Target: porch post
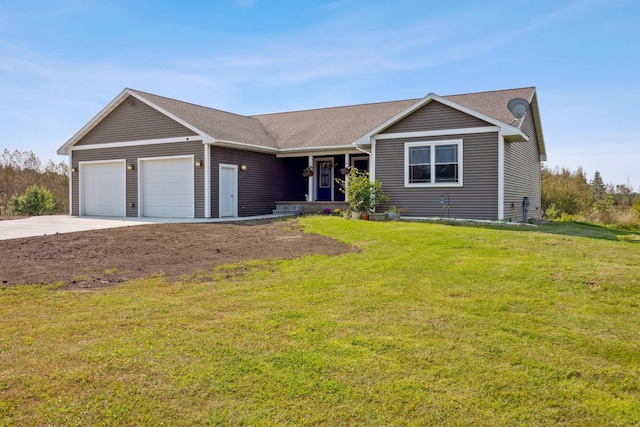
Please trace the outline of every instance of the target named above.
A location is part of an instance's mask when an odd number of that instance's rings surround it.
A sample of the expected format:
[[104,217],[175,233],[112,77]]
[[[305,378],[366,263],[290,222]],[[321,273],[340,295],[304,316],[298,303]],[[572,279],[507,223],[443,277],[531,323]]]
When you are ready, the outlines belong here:
[[[345,186],[345,201],[349,202],[348,201],[347,192],[348,191],[349,181],[348,174],[344,176]],[[348,169],[350,166],[350,154],[346,152],[345,157],[345,162],[344,167]]]
[[[308,180],[308,200],[306,201],[314,201],[314,197],[313,193],[314,185],[315,173],[318,171],[314,171],[314,175],[310,176]],[[313,169],[313,156],[309,154],[308,159],[308,163]]]

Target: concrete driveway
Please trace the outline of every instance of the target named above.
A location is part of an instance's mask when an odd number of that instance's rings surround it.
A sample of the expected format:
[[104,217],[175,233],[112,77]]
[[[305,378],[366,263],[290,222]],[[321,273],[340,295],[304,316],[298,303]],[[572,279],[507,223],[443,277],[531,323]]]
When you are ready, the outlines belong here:
[[5,240],[84,231],[133,226],[157,223],[185,223],[208,222],[223,222],[272,218],[279,217],[283,215],[267,215],[250,217],[217,219],[209,218],[204,219],[174,218],[145,218],[101,217],[82,217],[62,215],[50,215],[48,216],[39,216],[22,219],[0,221],[0,240]]

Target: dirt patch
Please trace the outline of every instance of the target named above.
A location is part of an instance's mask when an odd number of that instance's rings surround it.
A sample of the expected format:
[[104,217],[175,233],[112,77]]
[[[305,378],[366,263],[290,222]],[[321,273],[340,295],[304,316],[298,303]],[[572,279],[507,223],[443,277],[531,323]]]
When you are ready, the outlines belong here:
[[290,259],[313,254],[337,255],[357,250],[327,237],[304,233],[297,220],[288,220],[269,223],[258,222],[237,224],[203,223],[193,224],[157,224],[0,241],[0,285],[11,286],[31,283],[44,284],[64,282],[67,288],[80,289],[92,289],[110,286],[127,280],[163,274],[169,280],[175,280],[201,272],[212,272],[218,266],[256,259]]

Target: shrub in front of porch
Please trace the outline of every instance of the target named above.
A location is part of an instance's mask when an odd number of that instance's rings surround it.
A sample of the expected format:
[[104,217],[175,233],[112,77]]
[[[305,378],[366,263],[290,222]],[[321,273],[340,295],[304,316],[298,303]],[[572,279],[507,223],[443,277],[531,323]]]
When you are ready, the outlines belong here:
[[363,172],[352,166],[345,180],[337,178],[335,180],[340,186],[340,191],[346,194],[349,205],[352,211],[364,213],[369,212],[374,212],[376,207],[390,198],[383,193],[381,183],[377,180],[371,181],[369,172]]

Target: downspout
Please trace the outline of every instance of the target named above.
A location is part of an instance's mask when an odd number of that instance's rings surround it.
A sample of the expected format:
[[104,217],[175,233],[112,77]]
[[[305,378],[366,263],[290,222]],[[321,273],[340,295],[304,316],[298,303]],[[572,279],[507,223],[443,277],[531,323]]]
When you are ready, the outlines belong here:
[[[370,174],[370,179],[373,181],[375,178],[375,171],[372,152],[369,152],[360,147],[357,143],[354,143],[355,148],[359,151],[368,155],[369,156]],[[373,144],[372,142],[372,146],[374,147]]]

